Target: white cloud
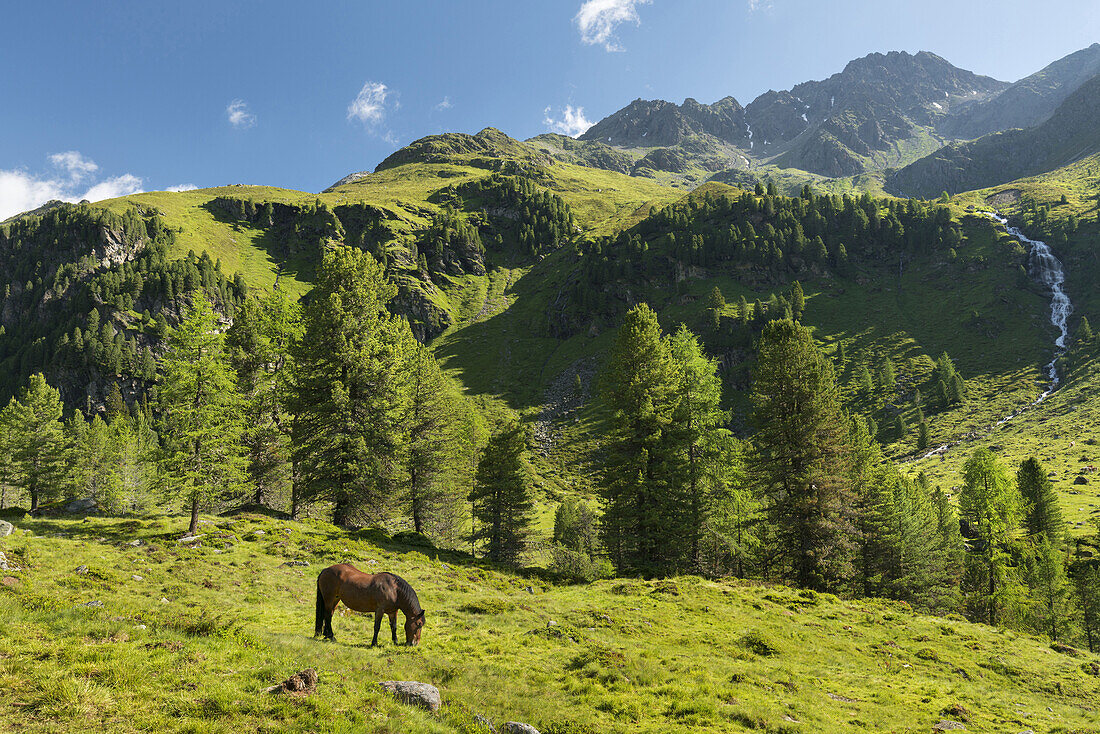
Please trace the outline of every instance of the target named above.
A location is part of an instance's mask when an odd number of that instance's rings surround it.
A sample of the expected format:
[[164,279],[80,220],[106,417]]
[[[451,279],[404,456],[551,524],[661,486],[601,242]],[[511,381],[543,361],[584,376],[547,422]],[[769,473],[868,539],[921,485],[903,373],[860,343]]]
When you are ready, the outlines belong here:
[[366,81],[356,98],[348,105],[347,119],[357,119],[365,125],[372,127],[381,123],[385,117],[386,109],[386,98],[393,93],[385,84],[371,81]]
[[551,113],[552,109],[549,105],[544,110],[544,123],[550,131],[572,137],[577,137],[589,129],[595,123],[585,118],[583,108],[566,105],[559,119],[554,119]]
[[449,96],[445,96],[434,108],[435,110],[440,111],[446,110],[452,108],[453,105],[451,101]]
[[81,198],[93,202],[130,195],[142,192],[142,179],[131,174],[123,174],[123,175],[107,179],[92,186],[85,193]]
[[623,50],[614,37],[614,33],[618,25],[625,22],[632,22],[636,25],[640,25],[640,19],[636,9],[638,5],[649,4],[651,0],[585,0],[574,19],[580,32],[582,42],[591,45],[603,45],[607,51],[619,51]]
[[188,183],[182,184],[168,187],[163,190],[170,192],[183,192],[188,191],[195,190],[199,187],[193,184]]
[[67,172],[70,178],[74,182],[82,180],[95,173],[98,169],[98,165],[77,151],[68,151],[50,155],[49,159],[53,165]]
[[226,108],[227,117],[230,124],[237,128],[242,129],[253,127],[257,122],[256,116],[249,111],[247,103],[241,99],[235,99],[229,103]]
[[40,179],[19,170],[0,170],[0,221],[13,215],[36,208],[51,200],[65,198],[64,183],[56,180]]
[[142,179],[129,173],[95,182],[94,175],[99,166],[75,150],[51,155],[47,158],[64,176],[33,174],[21,169],[0,170],[0,220],[34,209],[52,200],[75,202],[85,199],[95,201],[142,192]]
[[760,10],[767,11],[773,9],[772,0],[748,0],[748,7],[750,13]]

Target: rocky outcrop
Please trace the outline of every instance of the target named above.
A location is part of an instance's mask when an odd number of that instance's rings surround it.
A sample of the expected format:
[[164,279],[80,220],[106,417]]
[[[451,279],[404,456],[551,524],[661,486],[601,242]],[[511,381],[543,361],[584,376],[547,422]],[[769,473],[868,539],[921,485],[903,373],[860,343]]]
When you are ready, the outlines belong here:
[[14,530],[14,526],[9,522],[0,519],[0,537],[6,537],[11,535]]

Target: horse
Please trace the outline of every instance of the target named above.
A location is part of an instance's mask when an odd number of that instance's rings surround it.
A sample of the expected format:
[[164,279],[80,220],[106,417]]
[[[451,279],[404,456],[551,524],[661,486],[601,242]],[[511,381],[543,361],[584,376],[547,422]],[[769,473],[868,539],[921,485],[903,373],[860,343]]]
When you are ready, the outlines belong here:
[[371,647],[376,647],[383,615],[389,615],[393,643],[398,645],[396,629],[397,611],[405,614],[404,630],[408,647],[419,644],[422,629],[425,623],[425,612],[421,607],[415,592],[405,580],[394,574],[386,572],[375,574],[364,573],[348,564],[338,564],[323,569],[318,576],[316,604],[315,638],[323,633],[326,640],[335,641],[332,626],[332,613],[341,600],[349,608],[359,612],[375,612],[374,631]]

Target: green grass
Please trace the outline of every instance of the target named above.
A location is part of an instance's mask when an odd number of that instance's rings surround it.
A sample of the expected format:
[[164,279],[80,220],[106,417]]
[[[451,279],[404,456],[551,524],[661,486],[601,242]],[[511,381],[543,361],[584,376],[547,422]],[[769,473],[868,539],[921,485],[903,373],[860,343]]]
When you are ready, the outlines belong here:
[[[547,732],[572,723],[603,732],[754,731],[784,732],[927,731],[953,705],[970,711],[967,729],[981,731],[1097,731],[1100,678],[1086,674],[1081,665],[1098,659],[1054,653],[1045,641],[959,621],[919,616],[899,604],[838,598],[772,586],[705,581],[692,576],[653,583],[620,579],[579,586],[558,586],[483,566],[460,555],[399,546],[370,531],[350,533],[316,521],[298,523],[250,516],[206,519],[202,545],[189,549],[175,542],[185,527],[183,518],[16,520],[17,534],[0,541],[0,548],[23,567],[13,587],[0,587],[0,728],[24,731],[322,731],[437,732],[470,731],[474,712],[496,722],[524,720]],[[393,647],[384,631],[380,648],[368,648],[371,619],[344,611],[334,619],[337,644],[312,640],[315,573],[328,564],[348,560],[367,570],[391,570],[411,581],[429,615],[420,647]],[[441,689],[446,708],[435,717],[400,705],[378,691],[376,682],[391,679],[428,681]],[[263,689],[310,665],[321,675],[317,694],[300,699],[272,696]],[[308,568],[283,566],[286,560],[306,560]]]

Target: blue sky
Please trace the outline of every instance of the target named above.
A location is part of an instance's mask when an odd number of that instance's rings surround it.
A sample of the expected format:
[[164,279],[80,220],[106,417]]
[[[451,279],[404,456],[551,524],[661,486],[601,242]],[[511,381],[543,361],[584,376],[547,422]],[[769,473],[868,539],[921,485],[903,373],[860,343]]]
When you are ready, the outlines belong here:
[[831,75],[849,60],[877,50],[934,51],[960,67],[1012,81],[1100,38],[1100,17],[1093,0],[1002,0],[998,2],[958,0],[556,0],[349,2],[220,1],[87,3],[41,1],[9,4],[2,12],[4,36],[0,57],[0,219],[52,196],[79,198],[183,186],[258,183],[318,191],[349,172],[371,168],[396,148],[421,136],[446,131],[476,132],[489,124],[521,139],[552,129],[574,133],[638,97],[710,102],[730,93],[745,105],[761,92]]

